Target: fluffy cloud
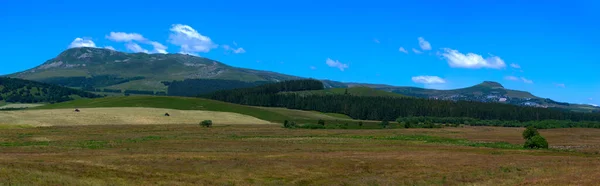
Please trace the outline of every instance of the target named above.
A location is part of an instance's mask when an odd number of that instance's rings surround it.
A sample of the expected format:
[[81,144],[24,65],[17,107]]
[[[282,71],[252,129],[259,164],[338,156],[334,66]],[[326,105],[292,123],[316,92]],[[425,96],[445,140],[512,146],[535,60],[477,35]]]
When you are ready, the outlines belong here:
[[104,48],[106,49],[115,50],[115,48],[111,46],[105,46]]
[[399,48],[399,52],[402,52],[408,54],[408,52],[405,48],[401,47]]
[[131,42],[126,44],[126,48],[131,51],[137,53],[141,52],[144,53],[149,53],[149,51],[145,49],[144,49],[139,45],[135,43],[134,43]]
[[110,34],[106,36],[105,37],[110,40],[118,42],[128,42],[135,41],[144,42],[148,40],[141,35],[142,34],[134,33],[116,32],[110,32]]
[[424,53],[414,48],[412,48],[412,51],[416,54],[421,54]]
[[199,52],[208,52],[212,49],[218,47],[209,37],[202,35],[197,31],[190,26],[186,25],[178,24],[173,24],[170,30],[172,32],[169,36],[169,42],[174,45],[181,46],[181,53],[189,53],[191,54]]
[[[236,49],[237,48],[232,47],[228,45],[223,45],[223,49],[226,51],[230,51],[236,54],[239,54],[247,52],[242,48],[241,47]],[[237,45],[234,41],[234,45],[237,46]]]
[[316,70],[317,68],[314,66],[313,66],[308,67],[312,70]]
[[533,81],[529,79],[527,79],[523,77],[521,77],[521,79],[524,83],[533,84]]
[[166,48],[167,50],[167,47],[158,42],[156,42],[153,41],[149,43],[154,47],[154,52],[152,53],[158,53],[165,54],[167,53]]
[[86,47],[96,47],[95,43],[90,39],[79,38],[75,38],[71,43],[68,48]]
[[443,79],[437,76],[414,76],[416,77],[412,77],[412,81],[416,83],[427,84],[442,84],[447,82]]
[[474,69],[485,68],[500,69],[506,67],[505,62],[500,58],[496,56],[488,57],[489,58],[484,58],[480,55],[472,53],[463,54],[456,50],[445,48],[442,54],[443,58],[447,59],[449,66],[457,68],[470,68]]
[[[110,34],[105,36],[108,39],[117,42],[127,42],[126,47],[130,50],[135,52],[154,53],[160,53],[165,54],[167,53],[166,48],[167,50],[167,47],[160,43],[155,41],[152,41],[144,37],[141,34],[137,33],[114,32],[113,32],[110,32]],[[141,48],[142,47],[138,44],[133,42],[139,42],[145,44],[152,45],[154,49],[153,51],[149,51]]]
[[350,67],[346,64],[344,64],[336,60],[333,60],[329,58],[327,58],[326,63],[328,66],[340,69],[342,71],[343,71],[347,68]]
[[427,50],[431,50],[431,46],[429,42],[424,39],[423,37],[419,37],[418,39],[420,48],[425,51]]
[[566,88],[566,85],[563,83],[554,83],[555,86],[562,88]]
[[522,67],[520,65],[513,63],[509,65],[511,66],[511,67],[516,69],[520,69]]

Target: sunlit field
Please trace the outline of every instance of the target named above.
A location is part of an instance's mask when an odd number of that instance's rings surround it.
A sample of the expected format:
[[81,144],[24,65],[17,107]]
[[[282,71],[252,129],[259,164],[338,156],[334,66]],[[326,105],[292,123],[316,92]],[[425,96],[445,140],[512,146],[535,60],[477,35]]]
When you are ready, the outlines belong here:
[[208,128],[197,125],[109,125],[30,127],[5,127],[0,130],[0,183],[7,185],[593,185],[600,182],[600,129],[563,129],[539,130],[550,142],[551,150],[522,150],[521,128],[475,127],[431,129],[362,129],[333,130],[285,129],[278,125],[218,125]]

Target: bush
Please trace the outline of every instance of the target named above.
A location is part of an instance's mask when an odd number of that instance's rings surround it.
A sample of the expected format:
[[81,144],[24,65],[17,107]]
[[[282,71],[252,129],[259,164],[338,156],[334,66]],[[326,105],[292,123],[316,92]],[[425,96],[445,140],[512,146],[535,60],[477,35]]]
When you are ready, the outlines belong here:
[[363,126],[363,122],[361,121],[359,121],[358,124],[359,127],[362,127]]
[[296,128],[297,126],[295,122],[291,121],[291,122],[287,120],[285,120],[284,123],[284,128]]
[[537,149],[547,149],[548,147],[548,143],[545,138],[538,134],[538,135],[533,136],[526,141],[524,145],[524,148]]
[[325,121],[321,119],[319,119],[318,122],[318,124],[324,126],[325,125]]
[[537,135],[540,135],[536,128],[535,128],[532,126],[528,126],[525,131],[524,131],[522,135],[524,139],[528,140]]
[[205,120],[200,123],[200,125],[204,127],[211,127],[212,125],[212,120]]
[[386,120],[385,120],[380,123],[380,124],[382,128],[387,128],[389,126],[389,122]]

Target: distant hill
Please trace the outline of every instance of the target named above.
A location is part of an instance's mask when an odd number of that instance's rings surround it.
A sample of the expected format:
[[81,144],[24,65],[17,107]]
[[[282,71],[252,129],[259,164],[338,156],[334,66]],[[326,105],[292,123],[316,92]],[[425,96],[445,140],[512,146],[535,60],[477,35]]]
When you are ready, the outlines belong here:
[[67,101],[79,98],[96,98],[100,96],[80,90],[68,88],[60,86],[32,81],[12,78],[4,78],[0,77],[0,102],[19,103],[36,103],[45,102],[50,103]]
[[[190,96],[221,90],[250,87],[267,83],[301,79],[306,78],[272,72],[233,67],[217,61],[201,57],[182,54],[161,54],[127,53],[107,49],[82,47],[66,50],[55,57],[32,69],[7,76],[55,84],[90,91],[113,95],[136,94]],[[318,91],[322,93],[337,93],[341,90],[337,88],[367,87],[378,90],[407,96],[431,99],[452,100],[456,101],[461,100],[484,102],[497,102],[517,105],[561,109],[585,112],[598,112],[600,108],[588,105],[563,103],[535,96],[528,92],[506,89],[500,83],[487,81],[474,86],[451,90],[439,90],[410,87],[356,83],[348,83],[329,80],[320,80],[325,88],[330,90]],[[362,90],[356,89],[355,94],[394,95],[370,90]]]
[[300,78],[298,77],[271,72],[233,67],[211,59],[183,54],[161,54],[127,53],[107,49],[82,47],[68,49],[57,56],[32,69],[9,75],[11,77],[33,80],[80,88],[86,87],[128,90],[167,91],[167,86],[161,82],[166,81],[193,79],[213,79],[236,80],[248,82],[261,81],[270,81],[274,82]]
[[414,97],[443,100],[464,101],[491,102],[505,103],[514,105],[540,107],[547,108],[554,108],[573,111],[586,112],[591,112],[600,110],[600,107],[597,107],[589,105],[564,103],[545,98],[541,98],[525,91],[507,89],[498,82],[486,81],[474,86],[464,88],[449,90],[442,90],[428,89],[413,87],[404,87],[384,85],[380,85],[353,83],[348,83],[348,87],[354,87],[358,86],[367,87]]
[[287,93],[292,93],[302,95],[341,95],[345,94],[357,96],[387,97],[409,97],[404,95],[400,94],[372,88],[359,86],[360,87],[340,88],[333,88],[321,90],[300,91],[294,92],[284,92]]

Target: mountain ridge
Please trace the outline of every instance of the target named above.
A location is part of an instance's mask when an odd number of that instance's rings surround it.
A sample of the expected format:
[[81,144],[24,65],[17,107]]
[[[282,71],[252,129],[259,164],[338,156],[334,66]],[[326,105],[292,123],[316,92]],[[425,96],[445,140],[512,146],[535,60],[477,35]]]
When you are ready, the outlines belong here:
[[[68,49],[62,52],[54,58],[46,61],[40,65],[31,69],[8,75],[8,77],[19,78],[44,82],[79,88],[87,88],[92,91],[101,88],[113,90],[167,91],[168,85],[163,82],[180,81],[187,79],[212,79],[233,80],[247,82],[256,82],[260,81],[275,82],[307,78],[274,72],[235,67],[226,64],[212,59],[184,54],[162,54],[128,53],[108,49],[81,47]],[[527,106],[567,108],[577,104],[563,103],[535,96],[529,92],[507,89],[500,83],[492,81],[485,81],[473,86],[449,90],[441,90],[404,86],[396,86],[381,84],[377,84],[342,82],[330,80],[320,80],[326,88],[366,87],[404,95],[414,97],[433,99],[478,101],[483,102],[503,102]],[[588,105],[584,110],[590,111],[599,108]]]

